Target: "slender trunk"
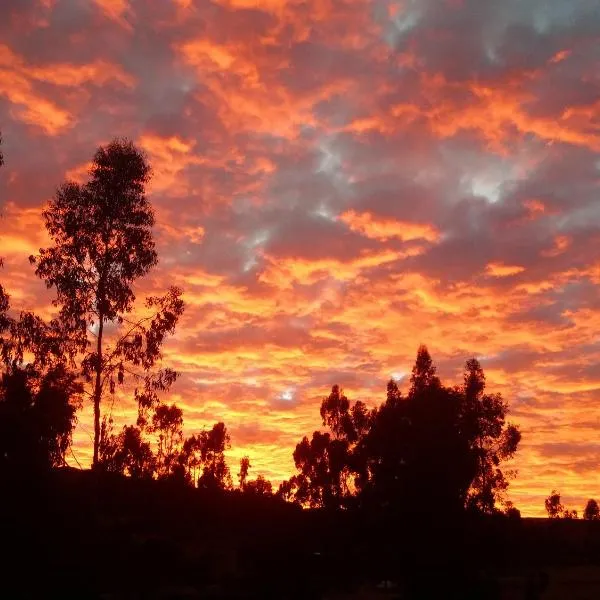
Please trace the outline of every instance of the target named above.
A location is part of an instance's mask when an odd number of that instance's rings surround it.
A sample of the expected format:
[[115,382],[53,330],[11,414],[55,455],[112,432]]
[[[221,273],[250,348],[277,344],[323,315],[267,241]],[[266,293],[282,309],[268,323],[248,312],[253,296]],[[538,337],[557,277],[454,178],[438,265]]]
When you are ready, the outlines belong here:
[[102,313],[99,314],[99,327],[97,339],[96,359],[95,369],[96,373],[94,389],[94,440],[93,461],[92,468],[97,469],[99,462],[100,428],[100,407],[102,387],[101,383],[102,367],[102,348],[103,326],[104,317]]

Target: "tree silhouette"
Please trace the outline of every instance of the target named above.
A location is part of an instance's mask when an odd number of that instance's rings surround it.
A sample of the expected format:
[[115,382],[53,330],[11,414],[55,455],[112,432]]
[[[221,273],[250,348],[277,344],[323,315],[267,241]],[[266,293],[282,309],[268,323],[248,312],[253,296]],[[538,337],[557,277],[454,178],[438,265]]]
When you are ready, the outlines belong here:
[[[139,428],[132,426],[124,426],[118,436],[107,435],[106,430],[101,437],[102,441],[100,452],[102,468],[108,472],[114,472],[126,475],[138,479],[151,479],[156,471],[156,459],[148,442],[144,440],[142,432]],[[106,428],[106,419],[103,419],[103,428]]]
[[352,406],[338,385],[334,385],[329,396],[323,399],[320,411],[324,426],[329,428],[330,432],[314,432],[310,441],[306,436],[296,447],[293,457],[299,473],[291,479],[288,485],[280,488],[279,495],[294,495],[297,501],[312,507],[338,508],[346,505],[355,490],[360,484],[364,471],[361,467],[357,450],[357,444],[367,430],[369,423],[369,413],[363,402],[357,402]]
[[500,394],[485,394],[486,382],[484,373],[479,362],[474,358],[466,361],[463,386],[461,391],[463,396],[462,427],[468,437],[471,450],[475,453],[477,464],[477,471],[468,493],[467,504],[483,513],[492,514],[496,509],[496,505],[503,500],[503,495],[508,486],[507,478],[500,468],[501,462],[514,456],[521,438],[521,434],[516,426],[506,423],[508,406]]
[[200,454],[202,469],[202,473],[198,481],[198,487],[206,489],[227,489],[232,487],[231,478],[224,454],[225,450],[229,448],[230,444],[230,436],[223,422],[219,422],[214,425],[211,430],[202,432],[199,437],[201,442],[200,447]]
[[408,394],[404,397],[394,379],[388,383],[386,402],[370,412],[361,401],[352,406],[338,386],[334,386],[331,393],[321,404],[321,416],[328,432],[314,432],[311,439],[306,437],[297,445],[293,455],[298,473],[279,487],[278,495],[285,499],[293,499],[307,506],[336,508],[348,506],[354,502],[411,514],[445,514],[461,511],[467,506],[485,513],[495,513],[509,482],[500,468],[503,461],[513,456],[520,440],[520,433],[515,426],[506,423],[507,406],[500,395],[485,394],[485,375],[475,358],[467,362],[463,387],[451,388],[442,385],[427,348],[420,345],[412,372]]
[[429,352],[425,345],[421,345],[418,349],[415,363],[413,367],[410,380],[411,384],[409,393],[409,397],[414,397],[431,390],[440,387],[440,381],[436,374],[436,370]]
[[152,418],[152,423],[149,430],[157,436],[157,448],[156,462],[157,474],[159,478],[167,478],[174,475],[178,461],[180,448],[183,438],[183,412],[174,403],[170,406],[162,404],[156,408]]
[[240,490],[244,490],[247,481],[249,469],[251,468],[249,457],[244,455],[240,461],[240,472],[238,473],[239,485]]
[[[10,320],[7,315],[9,308],[9,297],[1,283],[0,286],[0,352],[4,357],[5,349],[5,345],[6,341],[3,336],[10,326]],[[2,167],[4,163],[4,159],[1,147],[2,143],[2,136],[0,131],[0,167]],[[0,256],[0,269],[3,265],[3,260]]]
[[259,496],[271,496],[273,492],[272,489],[272,483],[268,480],[262,475],[258,475],[258,477],[254,480],[248,481],[244,489],[245,493],[254,495]]
[[561,496],[559,491],[553,490],[548,498],[545,499],[545,509],[547,513],[549,518],[554,519],[561,518],[564,513],[564,507],[561,501]]
[[584,510],[583,517],[586,520],[600,520],[600,508],[597,501],[594,499],[589,499],[586,505]]
[[212,428],[186,438],[182,443],[182,422],[178,417],[177,411],[172,406],[164,425],[169,425],[169,435],[173,443],[165,437],[165,441],[170,442],[166,453],[169,457],[167,477],[180,479],[190,485],[212,490],[230,489],[232,485],[229,469],[226,462],[224,453],[230,443],[230,438],[224,423],[216,423]]
[[0,467],[3,472],[25,472],[45,470],[65,464],[65,455],[71,445],[73,428],[76,422],[76,412],[80,399],[81,387],[77,382],[75,376],[62,365],[58,365],[43,372],[30,365],[26,368],[11,367],[2,374],[0,381]]
[[[150,168],[143,155],[130,141],[116,139],[108,145],[99,148],[94,157],[89,180],[84,186],[69,181],[60,186],[43,214],[47,230],[54,245],[29,258],[36,267],[36,274],[43,279],[48,287],[56,289],[56,305],[60,306],[59,320],[66,333],[64,343],[80,353],[82,374],[91,387],[88,393],[94,406],[94,433],[93,466],[98,467],[101,427],[101,402],[105,393],[114,393],[115,387],[131,375],[139,386],[135,394],[142,412],[158,402],[157,393],[170,387],[177,375],[169,369],[150,372],[160,357],[160,349],[166,334],[171,333],[184,309],[180,290],[172,287],[165,296],[148,298],[146,306],[151,313],[133,321],[126,316],[133,312],[135,298],[133,283],[148,272],[157,262],[152,231],[155,216],[145,196],[145,188],[150,176]],[[110,345],[107,338],[108,329],[112,332]]]
[[459,390],[444,387],[437,376],[435,367],[426,347],[422,345],[418,351],[407,396],[402,395],[395,381],[391,380],[388,384],[386,401],[373,412],[370,428],[361,445],[366,460],[369,477],[361,494],[363,502],[381,507],[388,507],[402,513],[413,514],[441,515],[462,510],[468,489],[476,473],[476,466],[469,442],[461,427],[463,397]]

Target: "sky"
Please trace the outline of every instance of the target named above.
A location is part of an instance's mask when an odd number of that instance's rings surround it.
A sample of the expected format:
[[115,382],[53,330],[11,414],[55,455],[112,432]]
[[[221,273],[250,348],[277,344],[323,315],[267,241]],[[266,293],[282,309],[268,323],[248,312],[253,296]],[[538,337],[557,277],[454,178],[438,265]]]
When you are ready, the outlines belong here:
[[[474,355],[482,361],[490,391],[502,392],[523,435],[509,496],[525,515],[542,516],[549,491],[559,489],[567,506],[581,511],[587,498],[600,495],[600,19],[597,0],[125,0],[2,0],[0,11],[0,126],[6,163],[0,173],[2,281],[16,310],[31,309],[48,316],[50,296],[36,279],[26,257],[47,245],[40,209],[65,179],[84,181],[95,148],[117,136],[127,136],[146,152],[154,171],[148,194],[156,212],[158,267],[137,286],[138,299],[176,284],[184,289],[186,312],[164,352],[165,362],[182,373],[167,399],[183,407],[187,433],[223,420],[231,432],[230,467],[235,477],[239,457],[249,454],[253,470],[277,482],[294,473],[292,450],[301,437],[320,427],[319,405],[335,382],[341,385],[350,399],[380,404],[391,376],[404,388],[419,344],[426,343],[446,384],[460,384],[463,362]],[[80,412],[73,453],[83,465],[90,459],[90,409]],[[120,397],[114,408],[116,426],[134,420],[135,408],[129,399]]]

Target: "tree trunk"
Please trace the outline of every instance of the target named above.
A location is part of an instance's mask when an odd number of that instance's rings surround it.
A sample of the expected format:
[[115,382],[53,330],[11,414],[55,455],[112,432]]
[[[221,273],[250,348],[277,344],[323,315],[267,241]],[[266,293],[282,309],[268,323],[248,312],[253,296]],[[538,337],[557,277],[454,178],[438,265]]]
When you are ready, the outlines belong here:
[[94,389],[94,444],[92,469],[96,469],[99,464],[100,425],[100,407],[102,387],[101,383],[102,367],[102,348],[103,326],[104,317],[100,313],[99,320],[100,320],[97,341],[96,362],[95,369],[96,373]]

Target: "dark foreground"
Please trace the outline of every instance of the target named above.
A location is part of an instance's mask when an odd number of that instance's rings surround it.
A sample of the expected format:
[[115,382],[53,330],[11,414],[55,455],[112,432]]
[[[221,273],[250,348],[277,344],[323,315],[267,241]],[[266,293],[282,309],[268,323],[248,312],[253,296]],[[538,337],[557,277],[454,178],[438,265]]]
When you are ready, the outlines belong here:
[[166,483],[135,481],[119,477],[98,479],[88,472],[66,470],[37,481],[5,481],[2,491],[1,535],[4,546],[0,598],[103,598],[107,599],[168,598],[258,598],[299,599],[419,598],[600,599],[600,522],[496,518],[420,519],[405,515],[398,517],[379,510],[377,514],[304,511],[273,498],[254,497],[234,492],[213,494]]

